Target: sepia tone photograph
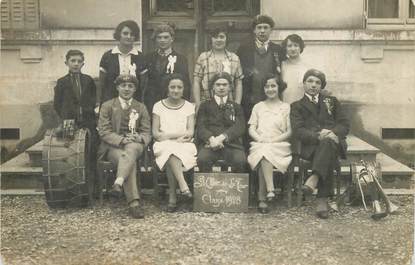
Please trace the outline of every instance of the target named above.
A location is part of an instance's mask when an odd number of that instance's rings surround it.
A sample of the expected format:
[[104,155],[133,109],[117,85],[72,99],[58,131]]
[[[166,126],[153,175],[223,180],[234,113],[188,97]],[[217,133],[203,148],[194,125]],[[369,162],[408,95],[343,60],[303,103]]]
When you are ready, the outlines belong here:
[[414,264],[415,76],[415,0],[79,0],[1,0],[0,69],[0,204],[0,265],[35,264],[92,265],[98,264],[177,265],[314,265],[409,265]]

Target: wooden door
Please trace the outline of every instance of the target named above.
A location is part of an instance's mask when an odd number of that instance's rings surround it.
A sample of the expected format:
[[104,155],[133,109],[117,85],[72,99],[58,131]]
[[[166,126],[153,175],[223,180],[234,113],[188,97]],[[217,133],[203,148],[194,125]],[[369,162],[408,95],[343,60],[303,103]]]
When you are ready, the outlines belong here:
[[243,39],[247,38],[252,33],[251,24],[253,16],[259,13],[259,0],[143,0],[143,48],[144,52],[149,52],[155,48],[154,42],[150,37],[155,26],[164,22],[170,22],[176,24],[176,36],[174,44],[174,49],[180,53],[186,55],[188,59],[190,73],[193,72],[194,63],[201,52],[210,49],[210,39],[208,31],[217,27],[221,27],[225,26],[229,29],[228,44],[228,50],[235,51]]

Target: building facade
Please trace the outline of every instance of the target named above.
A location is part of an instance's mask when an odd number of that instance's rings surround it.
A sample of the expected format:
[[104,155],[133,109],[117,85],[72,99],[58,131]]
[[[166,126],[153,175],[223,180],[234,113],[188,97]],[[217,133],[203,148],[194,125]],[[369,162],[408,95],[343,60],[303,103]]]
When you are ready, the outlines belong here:
[[137,43],[139,49],[148,52],[155,46],[150,38],[152,29],[160,22],[173,22],[177,29],[175,49],[187,55],[191,70],[199,53],[209,48],[207,30],[225,25],[231,30],[229,48],[233,50],[252,33],[251,25],[252,17],[260,13],[272,16],[276,23],[271,39],[279,44],[288,34],[296,33],[304,38],[306,47],[302,56],[310,64],[326,73],[328,81],[327,89],[344,103],[352,120],[352,133],[396,159],[413,167],[415,151],[415,103],[415,0],[409,0],[259,0],[125,0],[121,1],[103,0],[2,0],[1,5],[0,118],[1,142],[4,158],[22,151],[32,144],[42,139],[45,129],[56,126],[56,120],[51,107],[53,88],[58,77],[65,75],[67,70],[64,63],[66,50],[79,49],[85,53],[85,65],[82,71],[97,79],[99,61],[103,53],[115,45],[112,35],[114,27],[122,20],[131,19],[137,21],[142,29],[141,41]]

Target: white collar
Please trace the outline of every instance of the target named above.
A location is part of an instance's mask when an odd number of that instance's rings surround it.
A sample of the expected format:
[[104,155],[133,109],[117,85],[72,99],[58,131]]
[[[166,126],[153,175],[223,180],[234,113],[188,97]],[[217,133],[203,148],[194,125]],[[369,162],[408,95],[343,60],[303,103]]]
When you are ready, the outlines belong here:
[[[306,93],[305,94],[311,102],[313,102],[312,97],[314,97]],[[317,100],[317,104],[319,101],[319,94],[315,95]]]
[[260,45],[263,45],[265,47],[266,51],[269,45],[270,40],[268,40],[264,42],[262,42],[256,38],[255,41],[256,44],[259,49]]
[[[116,46],[112,49],[111,53],[114,54],[123,54],[119,49],[119,48],[120,47]],[[138,55],[138,51],[137,49],[133,47],[127,54],[128,55]]]
[[118,98],[120,102],[122,109],[126,109],[130,106],[131,106],[133,98],[131,98],[128,100],[126,100],[124,99],[119,96]]
[[[216,102],[219,107],[220,105],[221,99],[222,98],[216,95],[214,95],[215,102]],[[229,96],[223,96],[225,97],[221,97],[223,98],[223,102],[226,104],[228,97]]]
[[163,51],[164,50],[158,49],[157,52],[158,54],[163,56],[163,55],[167,56],[171,54],[173,51],[171,47],[169,48],[168,49]]

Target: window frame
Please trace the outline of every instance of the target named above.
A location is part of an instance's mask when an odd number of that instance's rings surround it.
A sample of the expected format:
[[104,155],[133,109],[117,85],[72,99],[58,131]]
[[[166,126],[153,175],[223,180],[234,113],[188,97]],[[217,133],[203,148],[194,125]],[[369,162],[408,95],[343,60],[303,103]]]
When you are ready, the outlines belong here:
[[400,29],[404,30],[407,29],[415,29],[415,18],[409,18],[409,5],[411,0],[398,0],[398,18],[369,18],[369,0],[365,0],[365,5],[366,27],[369,29]]
[[[35,31],[41,29],[40,6],[40,0],[25,0],[15,1],[21,3],[21,8],[20,13],[13,13],[17,10],[15,5],[12,0],[2,0],[1,5],[7,7],[6,11],[1,9],[2,20],[7,16],[7,21],[2,21],[0,30],[21,31]],[[15,21],[15,17],[21,17],[20,22],[17,18]],[[29,11],[32,7],[32,12]]]

